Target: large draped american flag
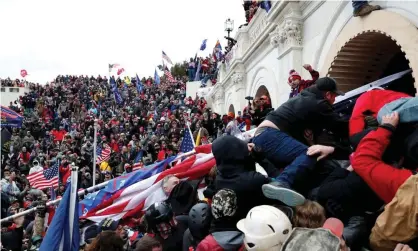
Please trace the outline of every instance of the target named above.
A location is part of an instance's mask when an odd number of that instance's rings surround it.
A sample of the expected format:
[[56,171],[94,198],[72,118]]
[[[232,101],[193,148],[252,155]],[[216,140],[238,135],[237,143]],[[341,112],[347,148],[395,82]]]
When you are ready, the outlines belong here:
[[[196,148],[195,147],[196,153],[172,168],[156,174],[117,191],[110,198],[103,201],[97,206],[93,208],[83,215],[81,218],[88,219],[97,222],[99,222],[106,218],[111,218],[114,220],[123,220],[134,216],[138,217],[152,204],[166,200],[167,196],[162,189],[162,179],[168,175],[174,175],[180,179],[185,180],[192,180],[199,179],[208,174],[211,169],[216,163],[212,153],[211,152],[211,145],[204,145]],[[140,173],[142,170],[138,170]]]

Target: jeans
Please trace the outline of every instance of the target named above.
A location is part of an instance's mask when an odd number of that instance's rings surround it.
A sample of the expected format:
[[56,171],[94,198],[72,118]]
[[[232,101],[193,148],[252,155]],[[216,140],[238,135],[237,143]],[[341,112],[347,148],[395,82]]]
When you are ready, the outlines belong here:
[[194,81],[196,72],[196,69],[194,68],[189,68],[188,71],[188,75],[189,81]]
[[401,98],[397,100],[391,102],[387,104],[380,109],[378,113],[377,119],[379,123],[380,125],[382,121],[382,117],[395,111],[399,113],[399,119],[400,123],[405,123],[418,122],[418,97],[413,97],[409,98]]
[[276,179],[278,182],[286,184],[291,187],[294,183],[297,173],[306,169],[313,169],[316,162],[316,157],[310,157],[306,154],[307,150],[307,146],[294,139],[282,131],[271,128],[266,128],[261,134],[256,136],[253,141],[256,147],[257,151],[263,153],[265,157],[277,167],[284,163],[288,164],[280,175]]
[[361,7],[368,3],[368,1],[360,1],[352,0],[352,4],[354,11],[358,11]]

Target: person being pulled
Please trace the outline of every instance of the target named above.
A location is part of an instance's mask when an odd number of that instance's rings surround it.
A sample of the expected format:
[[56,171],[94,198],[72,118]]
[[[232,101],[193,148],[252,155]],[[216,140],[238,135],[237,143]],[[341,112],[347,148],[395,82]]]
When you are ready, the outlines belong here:
[[150,206],[145,213],[145,221],[147,225],[147,231],[149,235],[153,236],[161,243],[163,247],[163,251],[177,251],[182,250],[183,242],[183,237],[186,227],[175,219],[173,212],[170,206],[167,202],[157,202]]
[[295,97],[296,96],[305,89],[315,84],[315,82],[319,77],[319,73],[315,70],[313,69],[311,65],[307,64],[306,64],[302,67],[307,70],[308,70],[311,75],[312,79],[310,80],[305,80],[301,78],[300,74],[293,69],[289,72],[288,84],[289,84],[291,88],[291,92],[290,93],[289,98]]
[[290,99],[274,111],[268,114],[266,118],[258,127],[254,135],[253,141],[254,145],[254,151],[262,155],[268,160],[278,167],[286,166],[281,173],[272,183],[263,185],[262,189],[265,196],[269,198],[278,200],[289,206],[296,206],[302,204],[305,200],[302,195],[291,189],[295,180],[297,173],[306,169],[313,170],[317,161],[335,152],[335,148],[331,146],[315,145],[311,146],[308,152],[308,147],[302,143],[304,140],[304,132],[306,128],[310,128],[315,135],[324,129],[328,130],[341,135],[348,133],[348,123],[340,118],[338,114],[334,112],[332,105],[335,101],[336,96],[345,94],[337,89],[337,84],[335,80],[326,76],[317,80],[315,85],[308,88],[301,92],[297,97]]

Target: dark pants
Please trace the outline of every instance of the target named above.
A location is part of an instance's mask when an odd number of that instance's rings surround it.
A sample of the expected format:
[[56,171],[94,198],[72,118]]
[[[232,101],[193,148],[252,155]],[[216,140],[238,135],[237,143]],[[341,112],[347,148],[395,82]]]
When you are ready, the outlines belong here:
[[288,164],[280,175],[275,179],[279,182],[287,184],[292,187],[297,173],[306,169],[313,169],[316,162],[316,157],[309,157],[306,153],[308,147],[281,131],[271,128],[266,128],[261,134],[256,136],[253,141],[256,147],[257,151],[263,153],[266,158],[276,166],[280,166],[284,163]]
[[362,1],[352,0],[352,4],[354,11],[358,11],[361,7],[368,3],[368,1]]

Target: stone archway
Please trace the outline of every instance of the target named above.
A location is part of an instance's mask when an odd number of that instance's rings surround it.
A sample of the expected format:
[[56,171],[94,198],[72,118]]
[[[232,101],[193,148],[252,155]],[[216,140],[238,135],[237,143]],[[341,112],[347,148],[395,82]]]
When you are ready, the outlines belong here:
[[228,109],[228,113],[231,112],[235,114],[235,111],[233,103],[232,105],[231,103]]
[[282,91],[278,86],[273,72],[269,70],[266,67],[262,66],[258,68],[250,79],[251,79],[249,83],[246,88],[247,88],[246,92],[248,96],[257,97],[261,96],[263,92],[267,92],[270,99],[273,107],[276,107],[283,102],[279,98]]
[[[342,91],[349,91],[379,79],[395,73],[410,69],[409,62],[401,48],[392,38],[381,32],[370,31],[364,32],[349,40],[340,50],[332,63],[327,75],[337,80],[339,87]],[[412,96],[416,91],[412,91],[414,82],[412,78],[402,80],[405,86],[403,91],[411,93]]]
[[[321,75],[335,77],[341,86],[341,89],[347,91],[377,79],[383,76],[390,71],[389,67],[393,60],[399,60],[404,66],[413,69],[412,75],[416,80],[418,76],[418,52],[415,48],[418,40],[418,29],[411,22],[399,14],[389,11],[381,10],[372,13],[364,18],[352,18],[344,27],[336,38],[327,38],[333,41],[325,57],[324,63],[321,69]],[[416,89],[418,86],[416,82],[412,80]]]
[[258,98],[264,95],[268,96],[270,99],[270,94],[266,86],[265,85],[261,85],[257,90],[255,96],[255,98]]

